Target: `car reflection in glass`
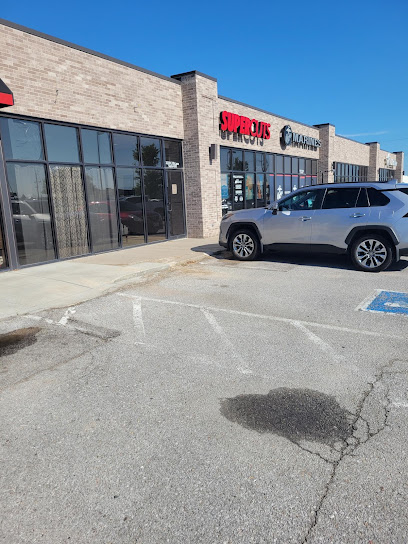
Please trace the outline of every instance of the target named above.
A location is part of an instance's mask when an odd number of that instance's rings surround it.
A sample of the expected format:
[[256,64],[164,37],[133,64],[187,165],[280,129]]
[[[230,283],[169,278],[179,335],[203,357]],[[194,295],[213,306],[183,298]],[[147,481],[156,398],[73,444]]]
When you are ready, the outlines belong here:
[[43,208],[48,208],[48,202],[44,202],[40,200],[30,199],[32,200],[12,200],[11,203],[17,243],[19,247],[23,246],[25,247],[30,246],[36,248],[44,248],[49,249],[53,247],[53,242],[51,232],[51,219],[49,213],[42,213]]

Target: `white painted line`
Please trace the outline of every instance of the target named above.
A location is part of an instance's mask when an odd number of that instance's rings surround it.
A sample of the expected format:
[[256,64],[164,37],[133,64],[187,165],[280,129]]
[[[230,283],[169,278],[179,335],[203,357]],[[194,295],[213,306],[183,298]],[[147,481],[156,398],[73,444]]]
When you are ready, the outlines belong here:
[[[244,363],[242,359],[238,354],[235,347],[230,340],[228,336],[219,324],[216,319],[214,315],[204,308],[201,308],[201,312],[202,312],[213,329],[222,339],[228,348],[228,356],[233,358],[242,364]],[[248,375],[252,374],[251,370],[242,366],[237,367],[238,371],[243,374]]]
[[403,302],[398,303],[394,303],[388,302],[383,305],[390,307],[403,308],[408,308],[408,304]]
[[408,408],[408,403],[398,402],[393,402],[395,403],[391,403],[391,406],[395,407]]
[[364,301],[355,308],[355,311],[367,311],[367,308],[380,293],[384,291],[383,289],[377,289],[365,299],[364,300]]
[[307,337],[314,343],[324,352],[334,359],[335,362],[338,362],[343,359],[335,350],[335,349],[314,333],[307,328],[304,324],[298,321],[294,320],[291,324],[306,334]]
[[143,340],[146,337],[144,324],[143,320],[141,298],[133,298],[133,314],[134,328]]
[[[222,308],[213,307],[209,307],[201,305],[150,297],[139,297],[134,295],[118,293],[118,295],[124,296],[130,298],[140,298],[143,300],[152,302],[200,309],[204,309],[210,312],[218,312],[227,313],[233,315],[238,315],[251,318],[263,319],[285,323],[292,324],[294,320],[289,318],[267,315]],[[365,336],[389,338],[401,340],[405,340],[406,336],[395,335],[358,329],[351,329],[351,328],[301,320],[296,320],[297,322],[309,327],[315,327],[342,332],[365,335]]]

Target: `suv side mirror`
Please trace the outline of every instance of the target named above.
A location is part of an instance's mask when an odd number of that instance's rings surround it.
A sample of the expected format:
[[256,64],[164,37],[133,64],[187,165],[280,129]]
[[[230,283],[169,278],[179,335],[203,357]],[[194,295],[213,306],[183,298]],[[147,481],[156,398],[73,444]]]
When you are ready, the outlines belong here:
[[279,211],[279,206],[277,202],[274,202],[271,207],[272,211],[272,212],[273,215],[277,215],[278,209]]

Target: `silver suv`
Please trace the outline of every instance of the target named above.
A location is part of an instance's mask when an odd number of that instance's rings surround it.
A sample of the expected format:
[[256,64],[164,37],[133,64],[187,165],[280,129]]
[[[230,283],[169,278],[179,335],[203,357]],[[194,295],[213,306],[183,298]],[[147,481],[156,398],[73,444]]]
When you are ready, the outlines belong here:
[[398,261],[401,255],[408,255],[408,186],[393,180],[385,183],[375,182],[318,185],[299,189],[273,203],[270,207],[229,212],[222,217],[219,244],[230,249],[235,257],[240,260],[252,260],[268,249],[287,249],[312,251],[322,253],[348,253],[355,267],[360,270],[371,272],[378,272],[387,268],[394,261]]

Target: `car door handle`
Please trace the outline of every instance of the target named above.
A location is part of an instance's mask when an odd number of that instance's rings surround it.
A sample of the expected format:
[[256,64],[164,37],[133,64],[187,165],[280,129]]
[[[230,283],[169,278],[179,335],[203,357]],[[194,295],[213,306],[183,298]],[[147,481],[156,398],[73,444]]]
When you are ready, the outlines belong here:
[[352,218],[358,218],[363,217],[366,215],[362,213],[355,213],[349,216]]
[[301,221],[306,221],[311,220],[311,217],[305,216],[303,216],[298,219]]

